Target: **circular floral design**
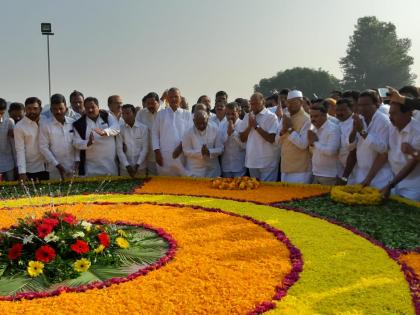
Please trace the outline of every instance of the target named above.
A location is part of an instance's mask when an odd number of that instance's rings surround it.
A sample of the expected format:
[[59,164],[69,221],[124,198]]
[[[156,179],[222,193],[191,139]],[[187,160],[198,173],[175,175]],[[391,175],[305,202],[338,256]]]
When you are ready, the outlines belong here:
[[[71,212],[81,219],[94,219],[105,218],[110,221],[124,220],[136,224],[141,223],[161,226],[175,238],[178,244],[176,258],[159,270],[116,286],[111,286],[102,290],[90,290],[77,294],[69,293],[49,298],[28,301],[0,303],[1,308],[11,314],[41,307],[63,313],[69,313],[86,305],[95,305],[95,310],[106,314],[112,309],[124,308],[124,312],[135,313],[140,310],[145,314],[154,314],[158,311],[166,313],[178,312],[183,314],[196,313],[204,313],[221,314],[227,311],[235,313],[260,312],[274,307],[273,299],[278,299],[284,296],[287,290],[297,279],[297,273],[301,268],[300,254],[288,242],[283,233],[265,224],[256,222],[210,209],[183,207],[143,204],[115,204],[74,205],[70,208],[63,206],[58,207]],[[43,207],[24,209],[30,211],[38,216],[47,209]],[[0,212],[0,220],[7,216],[5,212]],[[124,296],[124,301],[119,300],[118,296]]]
[[[56,199],[56,203],[78,203],[93,204],[98,201],[113,203],[132,203],[153,202],[159,204],[175,204],[219,209],[266,223],[285,232],[302,253],[305,268],[300,274],[300,279],[287,291],[287,295],[279,301],[270,298],[252,308],[255,313],[275,307],[270,313],[289,314],[361,313],[372,314],[414,314],[416,309],[413,305],[409,287],[400,266],[380,247],[346,229],[321,219],[297,212],[271,207],[270,203],[281,200],[299,199],[324,194],[330,190],[321,186],[265,185],[254,191],[223,191],[209,188],[208,181],[180,179],[154,178],[136,191],[143,195],[90,195]],[[220,306],[218,296],[213,300],[213,294],[226,293],[227,287],[231,282],[241,286],[239,280],[223,280],[214,288],[207,278],[200,279],[193,277],[196,291],[191,291],[186,299],[179,294],[185,283],[179,282],[171,295],[159,307],[152,309],[145,301],[155,303],[156,295],[139,295],[131,300],[131,290],[129,284],[134,284],[137,280],[102,290],[88,291],[82,294],[69,293],[58,297],[13,303],[5,302],[0,303],[0,307],[12,314],[25,312],[32,313],[55,314],[54,307],[60,306],[63,314],[86,313],[85,305],[80,300],[82,295],[96,292],[100,294],[87,304],[105,314],[117,312],[127,314],[142,312],[154,314],[164,312],[172,314],[184,310],[184,314],[193,313],[205,313],[204,307],[212,307],[212,314],[247,313],[239,309],[228,309]],[[145,288],[158,291],[165,287],[168,280],[185,271],[182,267],[172,276],[168,269],[179,259],[178,255],[168,266],[150,274],[142,279],[152,281],[153,285]],[[76,214],[92,218],[102,216],[99,210],[85,212],[90,205]],[[210,228],[215,221],[206,219],[200,223],[210,221],[205,226],[195,225],[191,228],[211,233]],[[28,200],[4,201],[3,206],[23,206],[29,204]],[[32,198],[32,204],[49,204],[50,198]],[[13,219],[5,218],[0,215],[0,224],[6,222],[13,223]],[[198,242],[197,254],[205,247],[206,243]],[[167,221],[167,213],[163,212],[157,220]],[[214,240],[225,240],[225,235],[218,237],[213,231]],[[241,262],[239,255],[231,262]],[[226,199],[229,198],[251,202],[241,202]],[[200,295],[199,289],[204,287],[206,291]],[[208,197],[190,197],[201,194]],[[136,212],[132,218],[140,219]],[[188,217],[190,212],[184,212],[184,217]],[[189,304],[188,311],[185,311],[185,304]],[[193,309],[197,301],[199,305],[197,309]],[[117,214],[121,209],[116,204]],[[27,211],[16,210],[16,214]],[[209,271],[208,279],[214,274]],[[185,228],[190,226],[183,221]],[[67,301],[62,303],[64,296]],[[106,297],[101,294],[107,292]]]

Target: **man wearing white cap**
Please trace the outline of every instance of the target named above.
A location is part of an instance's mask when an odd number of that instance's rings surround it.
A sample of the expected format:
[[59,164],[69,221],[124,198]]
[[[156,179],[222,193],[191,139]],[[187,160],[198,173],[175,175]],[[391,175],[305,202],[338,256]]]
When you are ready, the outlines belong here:
[[261,93],[255,93],[250,97],[251,112],[246,115],[238,127],[241,142],[246,142],[245,166],[249,168],[251,177],[257,178],[262,181],[277,181],[279,156],[278,151],[278,147],[275,142],[275,138],[278,131],[278,120],[276,115],[265,108],[265,99]]
[[303,95],[301,91],[293,90],[288,93],[287,100],[287,105],[290,115],[284,115],[281,124],[279,136],[276,137],[277,142],[282,145],[281,156],[281,179],[283,182],[302,183],[311,183],[312,178],[311,167],[311,158],[308,141],[307,134],[311,126],[310,116],[302,109],[303,99]]

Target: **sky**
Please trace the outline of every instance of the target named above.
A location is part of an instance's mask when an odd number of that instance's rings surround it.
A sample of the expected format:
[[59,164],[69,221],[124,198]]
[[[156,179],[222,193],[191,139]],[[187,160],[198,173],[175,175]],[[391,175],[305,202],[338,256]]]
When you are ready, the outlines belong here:
[[[23,101],[30,96],[38,96],[44,103],[48,103],[48,82],[46,36],[41,36],[40,22],[51,22],[54,34],[50,39],[52,93],[61,93],[67,97],[75,89],[83,92],[85,96],[96,96],[104,108],[109,95],[118,94],[122,96],[125,103],[140,104],[142,96],[153,90],[160,95],[164,89],[174,86],[178,87],[192,106],[202,94],[209,95],[213,102],[215,93],[224,89],[232,100],[238,97],[248,98],[252,93],[253,87],[260,79],[274,76],[277,72],[298,66],[326,70],[341,79],[342,73],[338,60],[345,55],[348,42],[359,17],[375,15],[382,21],[395,23],[399,37],[409,37],[412,41],[411,55],[416,59],[412,71],[420,76],[420,26],[418,22],[419,0],[354,0],[350,1],[334,0],[313,1],[307,0],[126,0],[26,0],[0,0],[1,15],[0,24],[0,96],[9,101]],[[419,77],[416,83],[420,85]]]

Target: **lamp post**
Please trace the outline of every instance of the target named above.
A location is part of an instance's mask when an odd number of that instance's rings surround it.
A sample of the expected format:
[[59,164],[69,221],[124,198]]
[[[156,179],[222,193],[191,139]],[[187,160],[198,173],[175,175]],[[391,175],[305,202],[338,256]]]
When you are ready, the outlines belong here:
[[51,83],[50,64],[50,60],[49,41],[49,36],[54,35],[54,33],[52,33],[51,24],[52,23],[41,23],[41,31],[42,35],[46,35],[47,37],[47,47],[48,65],[48,77],[49,95],[49,101],[50,103],[51,95]]

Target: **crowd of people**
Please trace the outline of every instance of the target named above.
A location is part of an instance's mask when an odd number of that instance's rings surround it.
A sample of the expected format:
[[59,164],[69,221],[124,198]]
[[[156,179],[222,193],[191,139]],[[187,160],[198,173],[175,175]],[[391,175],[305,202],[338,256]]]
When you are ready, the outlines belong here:
[[152,175],[205,177],[238,177],[248,175],[263,181],[280,181],[305,184],[314,183],[329,185],[362,184],[380,189],[385,197],[392,193],[411,199],[420,201],[420,139],[419,90],[413,86],[406,86],[398,91],[389,87],[387,96],[381,98],[377,90],[334,92],[325,99],[308,99],[301,91],[285,89],[268,96],[256,92],[248,99],[239,98],[232,102],[228,102],[228,94],[222,90],[216,93],[213,109],[210,97],[202,95],[190,111],[187,102],[178,88],[170,88],[160,96],[152,91],[143,97],[141,105],[124,104],[121,96],[113,95],[108,98],[108,110],[101,109],[96,97],[85,97],[80,91],[73,91],[69,96],[70,107],[62,94],[55,94],[51,97],[49,108],[42,108],[42,101],[36,97],[28,97],[24,103],[12,103],[8,106],[4,99],[0,99],[0,171],[2,180],[36,180],[61,179],[77,176],[119,175],[123,176]]

